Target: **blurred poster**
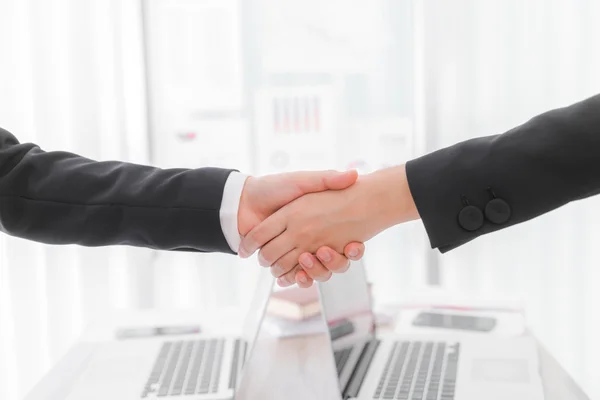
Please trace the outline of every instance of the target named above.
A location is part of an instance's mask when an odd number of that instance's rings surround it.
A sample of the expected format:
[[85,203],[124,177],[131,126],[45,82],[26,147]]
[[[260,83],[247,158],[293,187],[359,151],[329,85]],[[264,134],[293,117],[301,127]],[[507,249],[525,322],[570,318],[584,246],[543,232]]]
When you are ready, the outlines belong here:
[[344,126],[339,133],[339,167],[343,169],[357,169],[361,174],[403,163],[414,157],[414,135],[412,122],[409,118],[393,117],[351,119],[345,122]]
[[149,0],[145,2],[150,95],[154,107],[162,109],[224,110],[239,109],[242,104],[242,65],[239,2],[235,0]]
[[263,45],[263,56],[262,65],[268,73],[352,72],[365,70],[377,54],[386,46],[385,21],[385,2],[381,0],[330,0],[326,1],[314,0],[297,1],[293,0],[263,0],[265,15],[265,22],[261,24]]
[[256,100],[256,120],[258,173],[262,174],[275,173],[284,171],[326,169],[335,167],[335,151],[336,111],[332,88],[328,86],[307,86],[303,87],[284,87],[264,89],[258,92]]
[[237,169],[245,173],[251,173],[251,160],[248,123],[245,119],[222,119],[192,120],[184,124],[177,124],[170,128],[166,128],[153,137],[152,150],[155,164],[163,168],[195,168],[208,166]]

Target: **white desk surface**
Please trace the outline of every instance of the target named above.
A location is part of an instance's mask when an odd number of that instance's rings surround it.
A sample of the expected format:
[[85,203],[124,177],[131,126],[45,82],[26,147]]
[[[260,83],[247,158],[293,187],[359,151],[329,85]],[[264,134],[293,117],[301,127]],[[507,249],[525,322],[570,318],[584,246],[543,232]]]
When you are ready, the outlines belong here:
[[[275,338],[263,328],[256,345],[256,355],[247,366],[249,370],[248,385],[235,397],[238,399],[285,400],[326,399],[335,398],[336,382],[320,382],[320,354],[329,348],[325,336],[320,335],[283,339]],[[88,329],[87,333],[36,386],[25,398],[25,400],[63,400],[79,370],[86,362],[95,342],[110,339],[116,327],[171,325],[178,324],[192,324],[202,320],[206,321],[207,315],[202,318],[198,312],[188,311],[167,312],[163,311],[147,311],[134,313],[117,313],[101,319]],[[547,400],[590,400],[547,351],[540,346],[542,373]],[[224,310],[210,317],[219,322],[235,320],[236,310]]]

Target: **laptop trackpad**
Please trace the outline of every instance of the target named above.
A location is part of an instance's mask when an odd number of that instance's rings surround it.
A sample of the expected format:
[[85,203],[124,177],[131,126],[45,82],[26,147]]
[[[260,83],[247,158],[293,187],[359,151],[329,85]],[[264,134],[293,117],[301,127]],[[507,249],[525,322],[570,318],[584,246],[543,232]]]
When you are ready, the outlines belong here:
[[484,382],[526,384],[530,383],[528,360],[518,359],[474,359],[472,365],[472,372],[471,376],[473,381]]
[[465,379],[461,379],[460,372],[457,382],[457,398],[464,399],[509,400],[543,400],[543,390],[540,383],[535,374],[535,363],[528,359],[508,356],[504,358],[491,355],[487,357],[474,358],[463,367],[462,375]]
[[139,398],[144,380],[147,371],[148,359],[145,357],[138,357],[126,355],[121,357],[96,357],[87,367],[67,398],[67,400],[106,400],[135,399]]

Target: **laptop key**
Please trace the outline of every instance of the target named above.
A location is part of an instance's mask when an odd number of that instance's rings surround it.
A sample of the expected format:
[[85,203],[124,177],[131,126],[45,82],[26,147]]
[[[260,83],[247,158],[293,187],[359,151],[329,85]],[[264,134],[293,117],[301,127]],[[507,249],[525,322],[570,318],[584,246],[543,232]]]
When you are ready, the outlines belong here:
[[201,393],[218,392],[224,345],[225,339],[214,339],[210,340],[184,341],[167,342],[162,345],[149,377],[139,398],[147,398],[151,393],[159,397],[190,395]]
[[181,362],[178,368],[177,376],[173,387],[170,394],[172,396],[180,395],[182,391],[185,378],[188,370],[192,352],[193,348],[194,342],[190,341],[186,341],[183,345]]
[[224,340],[220,340],[217,352],[216,361],[214,368],[215,373],[213,377],[212,388],[210,389],[211,393],[215,393],[218,392],[218,386],[220,378],[221,367],[223,356]]
[[181,341],[174,343],[173,349],[170,355],[167,369],[160,385],[160,388],[158,392],[158,397],[163,397],[168,395],[169,390],[175,369],[179,360],[182,345]]
[[194,394],[197,386],[199,375],[201,368],[206,346],[206,341],[202,340],[196,342],[195,348],[195,352],[193,354],[193,361],[191,361],[192,368],[191,368],[189,376],[185,385],[185,394],[187,395]]
[[460,348],[459,344],[448,345],[443,342],[416,342],[404,342],[396,343],[392,349],[381,375],[373,397],[375,399],[422,400],[454,400],[457,373]]
[[209,341],[206,359],[203,368],[202,376],[200,379],[200,386],[196,394],[204,394],[208,393],[211,375],[213,371],[212,369],[215,357],[216,347],[216,339],[212,339]]

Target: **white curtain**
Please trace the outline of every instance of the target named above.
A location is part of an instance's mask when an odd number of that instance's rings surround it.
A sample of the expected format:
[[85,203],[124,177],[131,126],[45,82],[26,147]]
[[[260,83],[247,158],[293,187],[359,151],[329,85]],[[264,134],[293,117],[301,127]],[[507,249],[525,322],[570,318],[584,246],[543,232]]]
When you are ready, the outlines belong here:
[[[14,133],[21,142],[34,142],[46,150],[61,150],[72,151],[99,160],[116,159],[142,163],[148,162],[143,64],[139,7],[137,1],[77,0],[44,1],[40,0],[0,0],[0,126]],[[95,312],[106,307],[136,307],[143,297],[138,289],[138,279],[150,260],[151,252],[125,248],[91,249],[40,245],[0,235],[0,399],[13,400],[20,398],[69,347]]]
[[[546,110],[568,105],[600,92],[600,3],[596,1],[522,0],[477,1],[473,0],[438,1],[430,0],[416,3],[418,58],[421,74],[417,91],[421,95],[419,108],[430,151],[468,138],[501,133]],[[597,244],[600,238],[600,199],[594,198],[575,203],[530,222],[486,236],[438,258],[443,285],[456,290],[479,295],[506,295],[520,297],[526,306],[527,317],[532,329],[566,367],[588,390],[592,399],[600,396],[597,361],[600,351],[600,316],[598,312],[600,279]]]
[[[145,164],[153,162],[149,158],[142,14],[140,0],[0,0],[0,126],[14,133],[21,142],[33,142],[48,150],[66,150],[97,160],[119,160]],[[0,235],[0,400],[16,400],[22,398],[41,377],[77,339],[85,327],[100,313],[113,308],[197,308],[238,304],[252,292],[257,270],[254,261],[242,261],[228,255],[209,255],[164,253],[126,247],[100,248],[81,248],[73,246],[48,246]]]

